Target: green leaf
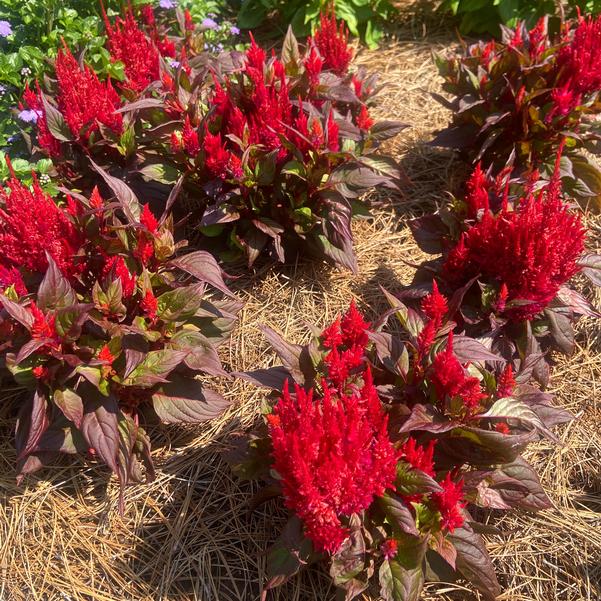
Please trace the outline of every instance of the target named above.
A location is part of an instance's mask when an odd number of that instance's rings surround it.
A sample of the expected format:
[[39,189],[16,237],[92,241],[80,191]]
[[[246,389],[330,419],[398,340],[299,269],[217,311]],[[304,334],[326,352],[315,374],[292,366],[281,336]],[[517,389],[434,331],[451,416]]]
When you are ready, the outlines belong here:
[[253,29],[263,23],[267,16],[266,8],[260,4],[252,2],[243,2],[238,13],[237,21],[240,28],[247,29]]
[[289,26],[283,43],[281,55],[282,62],[286,68],[287,73],[294,74],[297,72],[300,61],[300,55],[298,43],[291,26]]
[[541,430],[546,430],[544,424],[532,409],[522,401],[512,397],[506,397],[496,401],[486,413],[480,415],[479,417],[488,417],[513,418],[531,425]]
[[55,325],[57,333],[64,339],[72,341],[78,339],[81,334],[82,326],[88,318],[89,312],[92,305],[77,304],[72,306],[59,309],[55,314]]
[[195,314],[200,307],[203,299],[204,284],[200,283],[187,286],[183,286],[164,293],[157,298],[157,316],[164,321],[182,321],[191,317]]
[[178,170],[173,166],[167,163],[153,163],[146,165],[139,170],[140,173],[145,179],[157,181],[161,183],[169,185],[174,184],[178,181],[180,174]]
[[431,492],[439,492],[443,489],[434,479],[424,472],[420,470],[412,468],[411,465],[401,460],[397,465],[397,475],[395,483],[397,493],[403,496],[410,496],[417,494]]
[[406,570],[398,561],[391,559],[383,561],[379,571],[380,593],[384,601],[419,601],[424,581],[423,571],[421,565]]
[[58,389],[54,391],[52,399],[54,403],[58,406],[67,419],[74,423],[80,429],[83,419],[83,402],[80,396],[71,389],[62,390]]
[[188,351],[179,351],[171,349],[162,349],[148,352],[142,361],[122,383],[126,386],[150,387],[158,383],[167,382],[166,378],[188,355]]

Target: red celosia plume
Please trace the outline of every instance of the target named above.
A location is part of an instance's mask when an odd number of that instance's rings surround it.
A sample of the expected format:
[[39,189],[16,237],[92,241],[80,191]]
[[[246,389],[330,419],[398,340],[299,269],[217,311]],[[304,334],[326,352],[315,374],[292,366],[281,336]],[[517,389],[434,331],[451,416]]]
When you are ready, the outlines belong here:
[[120,61],[124,64],[128,87],[135,92],[141,92],[152,82],[159,79],[159,53],[155,45],[151,42],[140,28],[131,9],[126,10],[125,18],[118,17],[112,26],[103,7],[102,9],[108,40],[108,47],[113,61]]
[[100,122],[117,133],[122,133],[123,121],[121,114],[114,111],[120,107],[121,102],[110,81],[100,82],[97,76],[91,68],[87,66],[81,68],[70,51],[66,46],[58,51],[55,67],[59,90],[58,98],[59,108],[64,116],[68,126],[74,136],[87,140],[91,132],[97,129]]
[[431,367],[430,380],[434,386],[439,402],[448,402],[456,397],[460,399],[468,412],[473,412],[487,395],[482,392],[479,380],[475,377],[467,375],[466,370],[461,364],[453,352],[453,333],[449,332],[446,348],[435,356]]
[[588,18],[580,17],[578,25],[574,31],[572,39],[561,49],[558,58],[558,62],[562,70],[562,79],[564,83],[569,82],[574,94],[588,94],[599,91],[601,87],[601,17],[594,18],[589,16]]
[[44,274],[48,265],[46,251],[50,254],[60,270],[66,277],[73,277],[81,271],[82,265],[75,256],[85,241],[68,217],[65,211],[58,207],[50,196],[44,192],[35,177],[32,190],[13,176],[6,183],[6,188],[0,188],[0,264],[6,268],[24,269],[33,273]]
[[539,193],[529,192],[516,202],[512,210],[505,203],[498,215],[485,210],[480,221],[463,233],[458,243],[448,254],[444,263],[443,272],[448,281],[455,285],[461,285],[473,277],[480,275],[490,279],[500,289],[505,286],[506,302],[519,301],[515,306],[505,307],[504,314],[512,320],[530,320],[549,304],[561,286],[579,270],[577,261],[584,248],[585,232],[579,215],[571,212],[562,200],[559,182],[555,180]]
[[313,392],[308,393],[297,386],[293,397],[286,386],[268,422],[273,446],[274,468],[280,476],[286,505],[303,521],[306,533],[318,551],[336,552],[349,533],[339,518],[366,510],[376,496],[382,495],[386,489],[392,487],[395,478],[397,454],[388,437],[387,421],[371,379],[366,377],[365,384],[347,395],[331,390],[325,382],[323,399],[313,399]]
[[43,104],[39,84],[36,80],[37,93],[31,90],[28,83],[26,85],[23,97],[29,109],[34,110],[38,116],[36,123],[37,135],[37,140],[40,147],[51,157],[55,157],[60,155],[60,142],[49,131],[47,122],[46,113]]
[[348,32],[343,22],[337,23],[335,14],[334,5],[332,4],[327,12],[321,14],[320,19],[320,25],[313,36],[313,40],[323,60],[324,67],[333,71],[339,75],[345,74],[353,57],[353,49],[348,46]]
[[353,304],[347,313],[322,334],[323,345],[331,349],[326,358],[329,373],[322,382],[323,398],[316,399],[313,391],[307,392],[296,385],[294,396],[290,394],[287,383],[280,399],[268,419],[273,448],[274,468],[280,476],[286,504],[304,523],[306,533],[318,551],[336,552],[349,533],[340,519],[368,508],[374,499],[393,486],[398,455],[388,436],[387,419],[363,355],[368,340],[366,331],[369,326]]

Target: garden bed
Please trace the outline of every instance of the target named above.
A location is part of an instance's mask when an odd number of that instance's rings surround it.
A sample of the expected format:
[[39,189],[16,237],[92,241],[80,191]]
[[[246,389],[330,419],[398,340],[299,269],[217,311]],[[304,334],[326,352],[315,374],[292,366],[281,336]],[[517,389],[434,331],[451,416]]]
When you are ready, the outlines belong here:
[[[157,473],[155,482],[126,490],[125,515],[117,513],[118,485],[103,466],[70,462],[15,485],[12,421],[7,402],[0,406],[0,491],[0,599],[57,599],[115,600],[120,599],[201,599],[205,601],[251,601],[259,597],[265,566],[264,553],[284,520],[284,512],[270,502],[253,511],[248,506],[251,485],[237,481],[222,456],[234,437],[255,425],[263,393],[240,381],[233,381],[222,390],[233,406],[219,419],[204,426],[150,428]],[[381,311],[387,306],[379,291],[379,284],[392,291],[410,282],[414,264],[423,258],[406,224],[409,218],[431,210],[465,175],[465,167],[449,153],[426,146],[432,132],[448,124],[448,114],[428,94],[441,86],[430,53],[455,45],[455,34],[432,22],[430,31],[419,20],[408,18],[394,37],[378,51],[361,51],[356,61],[380,72],[383,88],[373,115],[408,122],[412,127],[385,148],[401,163],[406,178],[400,195],[374,196],[373,220],[354,223],[359,275],[307,263],[257,270],[254,276],[237,279],[232,287],[246,303],[230,343],[222,348],[223,363],[237,371],[271,365],[276,359],[256,326],[266,324],[296,343],[304,340],[306,323],[328,324],[355,297],[359,306]],[[527,454],[555,507],[523,517],[515,513],[501,517],[507,537],[488,536],[489,547],[504,591],[503,601],[594,600],[601,597],[601,408],[598,404],[601,368],[601,324],[585,318],[578,323],[577,351],[568,359],[558,357],[551,383],[559,404],[576,414],[578,419],[557,429],[560,447],[542,441],[532,446]],[[291,601],[324,601],[336,598],[329,576],[312,569],[270,594],[270,598]],[[480,597],[457,584],[427,585],[424,598],[465,600]],[[598,251],[601,240],[601,218],[589,214],[590,246]],[[498,519],[492,512],[488,519],[491,524]],[[5,399],[12,392],[3,387]]]

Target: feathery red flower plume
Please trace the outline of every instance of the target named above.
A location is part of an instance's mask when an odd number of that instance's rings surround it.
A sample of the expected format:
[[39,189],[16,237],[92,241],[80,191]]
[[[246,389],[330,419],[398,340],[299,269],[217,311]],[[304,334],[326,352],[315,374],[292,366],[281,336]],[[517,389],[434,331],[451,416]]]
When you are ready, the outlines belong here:
[[452,533],[456,528],[460,528],[464,524],[464,519],[461,510],[467,504],[463,499],[463,479],[455,483],[452,479],[450,473],[447,473],[446,477],[440,484],[443,490],[438,493],[433,493],[432,498],[441,514],[441,524],[444,529]]
[[363,388],[356,388],[347,396],[329,388],[327,383],[323,382],[324,398],[314,400],[312,390],[308,393],[296,385],[294,398],[289,392],[287,383],[269,421],[269,427],[273,448],[274,468],[280,477],[286,505],[303,521],[306,535],[312,540],[316,550],[335,553],[348,535],[348,531],[341,521],[341,517],[357,513],[369,507],[374,498],[393,486],[396,470],[397,453],[388,437],[387,420],[367,369]]
[[69,128],[74,136],[86,140],[92,132],[98,129],[98,123],[102,123],[117,133],[121,133],[123,126],[123,120],[121,114],[114,111],[121,106],[121,102],[110,81],[101,83],[93,70],[89,66],[80,67],[68,47],[64,43],[64,49],[60,49],[56,59],[55,68],[59,89],[58,99],[59,109],[63,114]]
[[110,23],[103,6],[102,10],[108,41],[108,47],[113,61],[120,61],[124,64],[127,81],[127,86],[136,92],[140,92],[152,82],[159,79],[159,54],[155,45],[150,41],[139,27],[131,8],[126,11],[125,18],[117,17],[114,26]]
[[577,261],[584,249],[585,230],[578,214],[572,213],[562,201],[559,181],[555,180],[538,193],[530,192],[516,202],[513,211],[505,205],[498,214],[484,213],[481,220],[464,232],[458,243],[447,255],[443,268],[444,277],[454,286],[460,286],[473,277],[482,275],[501,288],[505,286],[507,304],[515,300],[524,303],[504,308],[504,315],[515,321],[532,319],[549,304],[561,286],[579,271]]
[[[0,263],[6,267],[22,268],[35,273],[43,274],[48,266],[46,251],[51,255],[61,272],[67,277],[73,277],[81,271],[83,265],[77,262],[75,255],[84,242],[82,235],[77,230],[67,216],[66,212],[57,206],[51,197],[43,191],[35,177],[32,189],[23,184],[13,175],[6,183],[6,188],[0,188]],[[7,159],[11,171],[10,161]]]
[[435,388],[440,403],[458,396],[469,413],[473,411],[487,395],[482,392],[479,380],[475,377],[467,375],[466,371],[453,352],[453,333],[449,332],[446,349],[437,353],[432,363],[430,379]]
[[593,19],[590,15],[588,18],[580,17],[578,25],[574,32],[572,40],[559,51],[558,62],[563,71],[563,83],[569,82],[575,94],[588,94],[599,91],[601,87],[601,16]]
[[353,57],[353,49],[348,46],[348,30],[341,20],[339,27],[336,19],[334,6],[333,2],[327,11],[321,13],[320,20],[320,25],[313,37],[314,42],[317,47],[324,62],[324,67],[333,71],[341,76],[346,74],[349,65]]
[[41,148],[51,157],[55,157],[60,155],[60,142],[50,133],[47,122],[46,113],[41,97],[41,92],[38,81],[36,83],[37,93],[31,90],[27,82],[23,97],[29,109],[35,111],[38,116],[36,123],[37,135],[37,141]]

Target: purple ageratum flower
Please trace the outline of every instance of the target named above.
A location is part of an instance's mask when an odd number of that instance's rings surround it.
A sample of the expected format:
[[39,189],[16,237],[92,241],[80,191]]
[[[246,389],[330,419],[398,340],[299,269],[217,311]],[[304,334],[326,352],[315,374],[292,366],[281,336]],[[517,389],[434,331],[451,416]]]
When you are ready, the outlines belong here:
[[163,9],[170,9],[175,8],[176,4],[174,0],[160,0],[159,3],[159,7]]
[[4,20],[0,20],[0,37],[7,37],[13,34],[11,25],[8,21]]
[[217,23],[211,18],[206,17],[201,23],[201,29],[205,30],[209,29],[210,30],[215,30],[219,27]]
[[36,123],[40,115],[40,112],[35,110],[30,109],[26,109],[18,112],[18,118],[23,121],[27,123]]
[[181,65],[181,62],[173,59],[169,61],[170,66],[174,69],[178,69]]
[[231,26],[230,29],[230,33],[233,35],[238,35],[240,34],[240,30],[239,28],[235,26]]

